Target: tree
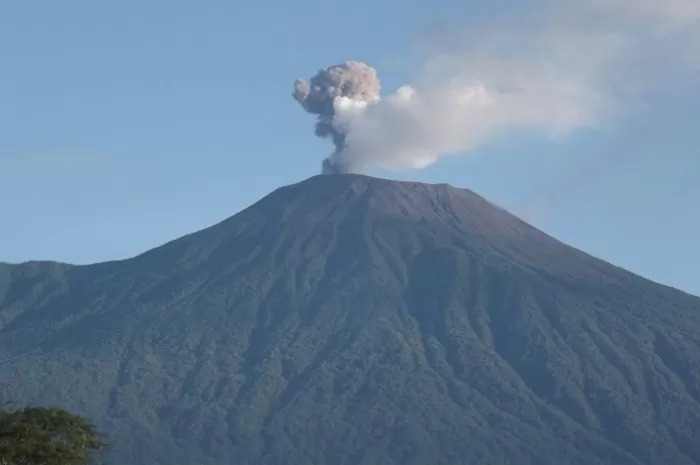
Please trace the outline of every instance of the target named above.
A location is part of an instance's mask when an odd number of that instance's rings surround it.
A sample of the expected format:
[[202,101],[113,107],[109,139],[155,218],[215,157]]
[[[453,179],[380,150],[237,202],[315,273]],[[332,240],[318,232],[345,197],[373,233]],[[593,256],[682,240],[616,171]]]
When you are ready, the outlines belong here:
[[0,410],[0,465],[87,465],[93,463],[94,453],[103,449],[105,444],[93,425],[87,419],[56,407],[29,407],[19,410]]

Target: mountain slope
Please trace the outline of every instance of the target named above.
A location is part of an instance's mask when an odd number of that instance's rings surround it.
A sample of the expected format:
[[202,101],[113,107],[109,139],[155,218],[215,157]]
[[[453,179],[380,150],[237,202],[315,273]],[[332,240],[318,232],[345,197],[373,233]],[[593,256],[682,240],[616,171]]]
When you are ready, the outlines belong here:
[[700,463],[700,299],[656,284],[566,246],[470,192],[446,186],[395,182],[358,175],[318,176],[278,190],[228,220],[129,260],[84,266],[37,263],[0,267],[0,395],[21,402],[57,403],[88,414],[111,438],[110,463],[155,464],[456,464],[460,463],[585,464]]

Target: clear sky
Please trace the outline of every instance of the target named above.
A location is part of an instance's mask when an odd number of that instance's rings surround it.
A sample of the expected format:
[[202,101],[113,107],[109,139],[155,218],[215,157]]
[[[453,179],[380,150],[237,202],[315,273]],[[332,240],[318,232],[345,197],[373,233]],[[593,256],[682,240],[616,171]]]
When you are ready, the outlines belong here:
[[[385,90],[403,85],[420,59],[419,39],[484,9],[489,2],[454,0],[357,0],[353,2],[262,0],[256,2],[171,0],[161,1],[26,0],[1,4],[0,14],[0,261],[15,262],[38,259],[85,263],[128,257],[226,218],[278,187],[315,175],[331,144],[313,137],[313,116],[304,113],[291,97],[293,79],[313,75],[319,68],[350,59],[364,60],[378,68]],[[497,139],[466,156],[445,158],[423,170],[391,172],[373,170],[369,173],[399,179],[446,183],[475,190],[573,246],[662,283],[700,295],[700,153],[699,148],[700,97],[695,91],[657,99],[650,114],[575,133],[555,142],[528,133]]]

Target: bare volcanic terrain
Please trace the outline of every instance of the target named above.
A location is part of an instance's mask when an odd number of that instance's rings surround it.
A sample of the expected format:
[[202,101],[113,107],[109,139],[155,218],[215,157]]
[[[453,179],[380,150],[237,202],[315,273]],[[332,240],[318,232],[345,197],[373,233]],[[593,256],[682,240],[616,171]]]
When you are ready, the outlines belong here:
[[81,266],[42,262],[0,266],[0,396],[20,404],[57,404],[89,416],[109,437],[108,463],[115,465],[300,465],[553,464],[700,464],[700,298],[652,282],[561,243],[469,191],[446,186],[392,181],[357,175],[327,175],[279,189],[230,219],[128,260]]

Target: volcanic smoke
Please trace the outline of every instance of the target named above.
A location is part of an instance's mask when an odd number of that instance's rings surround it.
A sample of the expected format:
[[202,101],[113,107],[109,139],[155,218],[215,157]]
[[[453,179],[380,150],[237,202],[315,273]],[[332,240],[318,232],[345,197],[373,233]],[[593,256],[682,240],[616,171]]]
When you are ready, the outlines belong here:
[[297,79],[293,95],[306,111],[317,116],[316,136],[332,139],[334,150],[323,162],[322,172],[326,174],[360,172],[370,166],[397,170],[423,168],[435,162],[439,157],[466,153],[486,142],[514,130],[526,129],[546,136],[563,137],[575,130],[597,126],[612,116],[631,114],[648,107],[649,90],[663,89],[665,93],[676,88],[665,85],[670,71],[681,77],[686,70],[698,68],[697,49],[700,44],[700,0],[570,0],[565,6],[554,0],[537,0],[526,14],[514,10],[491,18],[481,18],[435,40],[431,58],[412,85],[402,87],[386,97],[380,96],[380,83],[377,71],[366,63],[350,61],[322,69],[307,82]]
[[340,155],[345,147],[346,129],[336,119],[336,114],[344,109],[337,108],[349,103],[356,107],[361,107],[369,102],[379,100],[380,85],[376,70],[364,63],[350,60],[346,63],[330,67],[320,71],[311,79],[309,84],[300,79],[295,82],[294,98],[309,112],[318,116],[315,132],[318,137],[331,137],[336,149],[333,155],[324,161],[322,170],[324,174],[354,172],[360,166],[353,166],[353,160],[349,159],[342,160]]

